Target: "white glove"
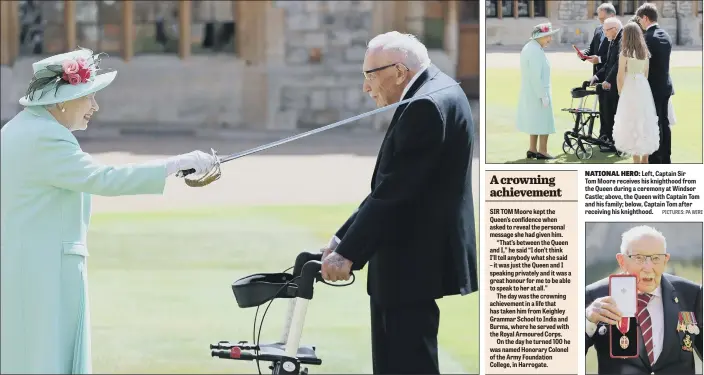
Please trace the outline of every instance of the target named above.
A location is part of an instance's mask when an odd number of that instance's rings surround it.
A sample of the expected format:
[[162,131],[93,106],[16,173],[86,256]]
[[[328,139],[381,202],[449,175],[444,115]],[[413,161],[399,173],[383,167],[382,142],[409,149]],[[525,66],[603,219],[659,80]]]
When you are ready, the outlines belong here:
[[215,165],[217,161],[213,155],[205,153],[201,151],[194,151],[189,153],[175,156],[169,158],[165,160],[166,165],[167,175],[172,175],[182,170],[195,169],[195,173],[196,175],[208,173]]
[[542,99],[541,97],[541,101],[544,108],[547,108],[549,104],[549,99],[547,97],[543,97]]
[[590,86],[594,85],[594,83],[598,81],[598,77],[596,76],[592,76],[590,80]]

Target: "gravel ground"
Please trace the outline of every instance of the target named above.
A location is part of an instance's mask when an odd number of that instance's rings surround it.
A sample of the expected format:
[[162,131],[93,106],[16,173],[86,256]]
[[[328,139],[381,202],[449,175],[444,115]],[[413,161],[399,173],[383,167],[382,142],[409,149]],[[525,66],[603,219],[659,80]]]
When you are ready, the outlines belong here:
[[[169,178],[164,195],[151,195],[112,197],[93,196],[93,212],[146,211],[202,208],[235,205],[312,204],[336,204],[355,203],[361,201],[369,191],[370,178],[383,133],[365,135],[355,135],[344,138],[338,135],[316,135],[223,164],[221,179],[205,187],[195,188],[188,187],[182,180],[174,177]],[[207,151],[212,147],[222,155],[241,151],[275,140],[269,134],[258,138],[249,136],[229,139],[207,139],[164,137],[126,137],[108,140],[90,140],[81,142],[83,149],[100,161],[109,164],[119,164],[146,161],[165,157],[198,149]],[[478,197],[478,156],[474,156],[474,186],[475,202]]]
[[[519,68],[519,56],[520,48],[510,50],[506,49],[495,49],[489,51],[486,55],[486,66],[497,69],[502,68]],[[547,53],[552,69],[561,70],[568,70],[572,69],[579,70],[583,70],[586,63],[582,62],[576,57],[576,53],[572,51],[564,51],[564,47],[559,51],[551,52],[548,46]],[[671,67],[702,67],[702,49],[697,50],[676,50],[671,53]]]

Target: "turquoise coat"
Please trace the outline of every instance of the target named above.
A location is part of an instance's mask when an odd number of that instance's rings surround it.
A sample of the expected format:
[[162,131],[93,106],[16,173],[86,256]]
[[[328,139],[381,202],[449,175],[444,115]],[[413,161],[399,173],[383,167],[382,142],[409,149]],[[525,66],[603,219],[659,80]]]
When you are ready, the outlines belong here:
[[[553,104],[551,92],[550,64],[546,55],[539,43],[531,39],[523,48],[520,55],[520,62],[521,72],[516,124],[518,131],[533,135],[547,135],[555,132],[555,122],[553,112]],[[541,98],[548,97],[550,102],[547,107],[543,107]]]
[[2,373],[78,374],[91,372],[91,333],[88,296],[87,258],[89,254],[87,236],[91,212],[91,194],[106,196],[142,194],[162,194],[165,185],[166,167],[159,163],[115,167],[102,165],[83,152],[73,134],[59,123],[43,107],[27,107],[1,129],[1,261],[2,325],[0,349],[0,366]]

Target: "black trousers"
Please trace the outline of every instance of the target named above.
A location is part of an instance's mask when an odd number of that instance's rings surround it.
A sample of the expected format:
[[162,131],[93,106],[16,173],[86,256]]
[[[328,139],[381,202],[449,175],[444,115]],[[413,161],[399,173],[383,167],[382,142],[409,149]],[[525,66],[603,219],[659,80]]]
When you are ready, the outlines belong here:
[[440,374],[438,358],[438,348],[437,339],[440,312],[435,300],[398,307],[389,308],[381,306],[371,300],[371,330],[373,370],[373,374]]
[[604,91],[603,96],[604,107],[603,115],[600,114],[601,119],[600,123],[601,123],[600,135],[613,142],[613,129],[615,117],[618,105],[619,97],[618,92],[615,85],[613,85],[610,90]]
[[670,95],[663,98],[659,97],[654,99],[654,101],[658,118],[658,123],[660,138],[660,146],[658,150],[649,156],[648,164],[671,164],[671,134],[668,117],[668,106]]
[[599,122],[600,126],[599,131],[599,138],[609,138],[610,136],[607,131],[609,127],[608,124],[608,110],[606,100],[605,101],[606,93],[601,91],[597,96],[598,100],[599,110]]

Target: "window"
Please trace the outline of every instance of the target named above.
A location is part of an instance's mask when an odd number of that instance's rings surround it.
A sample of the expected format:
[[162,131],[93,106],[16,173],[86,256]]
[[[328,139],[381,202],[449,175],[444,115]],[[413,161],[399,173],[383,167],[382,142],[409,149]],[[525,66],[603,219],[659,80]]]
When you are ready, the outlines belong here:
[[488,18],[494,18],[498,17],[497,7],[498,8],[497,0],[485,0],[485,17]]
[[518,17],[529,17],[529,0],[519,0],[515,1],[519,4],[517,4],[518,11],[517,13]]
[[475,1],[465,0],[460,2],[459,6],[459,10],[460,24],[479,24],[480,20],[479,17],[479,3]]
[[635,15],[636,11],[640,5],[645,4],[643,3],[649,2],[646,0],[623,0],[621,1],[623,8],[622,13],[616,13],[623,15]]
[[107,1],[79,1],[75,2],[76,41],[78,46],[91,49],[95,52],[105,52],[109,54],[115,54],[120,52],[121,48],[122,10],[122,5],[121,1],[109,0]]
[[507,18],[508,17],[514,17],[515,13],[514,12],[514,1],[512,0],[505,0],[501,2],[501,17]]
[[423,22],[423,42],[427,47],[429,49],[444,49],[445,29],[445,20],[448,5],[446,1],[425,1],[425,14]]
[[534,14],[533,17],[547,17],[547,7],[546,0],[534,0],[533,3]]
[[28,1],[18,1],[19,19],[19,55],[37,55],[54,54],[65,52],[66,45],[65,43],[64,12],[64,3],[59,1],[55,2],[26,0]]
[[547,13],[546,0],[486,0],[485,3],[486,10],[485,10],[487,18],[495,17],[498,18],[518,18],[523,17],[527,18],[542,17],[547,17]]
[[444,19],[447,12],[447,1],[424,1],[422,2],[409,2],[409,10],[406,17],[406,27],[408,32],[417,36],[421,42],[425,44],[428,49],[444,49],[445,25]]
[[209,53],[216,52],[235,53],[235,26],[233,5],[233,1],[224,1],[204,0],[202,1],[192,2],[191,48],[193,53]]
[[178,10],[179,2],[175,1],[140,1],[134,1],[134,51],[135,55],[144,54],[174,54],[178,53],[179,31],[179,14]]

